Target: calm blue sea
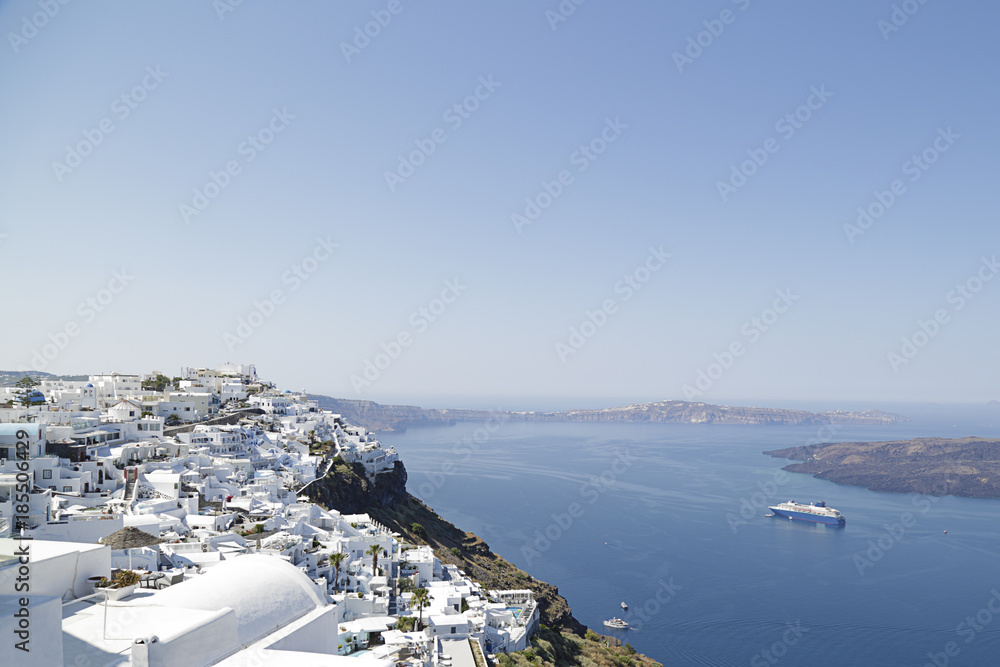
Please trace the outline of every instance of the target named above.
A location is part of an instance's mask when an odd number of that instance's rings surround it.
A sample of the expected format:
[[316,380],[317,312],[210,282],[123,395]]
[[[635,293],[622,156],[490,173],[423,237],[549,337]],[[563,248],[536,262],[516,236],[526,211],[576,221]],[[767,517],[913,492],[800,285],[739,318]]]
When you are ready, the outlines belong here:
[[[398,449],[409,471],[408,489],[457,526],[477,533],[496,551],[537,578],[558,585],[579,620],[604,633],[603,620],[622,613],[619,602],[627,601],[632,629],[617,634],[643,652],[668,665],[997,665],[1000,655],[1000,501],[873,492],[779,471],[788,462],[761,455],[763,450],[803,445],[822,437],[832,441],[885,440],[925,436],[1000,436],[1000,410],[927,406],[910,423],[882,427],[840,426],[834,432],[816,427],[572,424],[469,424],[382,434],[380,439]],[[847,527],[839,528],[765,518],[765,505],[792,499],[802,502],[824,500],[847,516]]]

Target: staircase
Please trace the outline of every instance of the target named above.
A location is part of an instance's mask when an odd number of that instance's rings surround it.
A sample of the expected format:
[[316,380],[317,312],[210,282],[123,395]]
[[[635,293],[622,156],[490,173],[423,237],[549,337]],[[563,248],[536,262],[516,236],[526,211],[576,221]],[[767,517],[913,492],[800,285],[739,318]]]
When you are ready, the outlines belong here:
[[391,578],[387,580],[387,584],[390,589],[387,614],[391,616],[397,616],[397,606],[396,583],[395,579]]

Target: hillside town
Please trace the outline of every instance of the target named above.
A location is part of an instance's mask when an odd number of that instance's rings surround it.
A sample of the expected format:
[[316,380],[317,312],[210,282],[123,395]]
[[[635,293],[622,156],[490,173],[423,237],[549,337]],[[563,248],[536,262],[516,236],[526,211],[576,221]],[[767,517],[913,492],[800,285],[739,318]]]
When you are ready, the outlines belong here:
[[531,590],[485,590],[455,566],[440,561],[429,546],[409,543],[367,514],[345,514],[309,501],[308,486],[323,483],[335,465],[351,465],[373,481],[401,466],[398,454],[363,428],[319,407],[303,392],[282,391],[258,376],[254,365],[223,364],[217,368],[183,368],[179,376],[111,373],[71,379],[21,377],[13,386],[0,387],[0,636],[8,638],[0,649],[0,664],[46,667],[56,665],[153,667],[308,665],[487,667],[502,653],[525,649],[539,626],[539,610]]

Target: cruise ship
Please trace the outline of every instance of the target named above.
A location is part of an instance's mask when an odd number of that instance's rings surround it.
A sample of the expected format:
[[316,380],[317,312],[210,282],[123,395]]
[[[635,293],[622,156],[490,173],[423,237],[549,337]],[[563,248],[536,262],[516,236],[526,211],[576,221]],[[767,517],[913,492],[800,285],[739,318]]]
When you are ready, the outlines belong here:
[[836,525],[844,525],[846,521],[842,514],[837,510],[826,506],[825,502],[821,501],[808,505],[791,500],[769,508],[776,517],[780,517]]

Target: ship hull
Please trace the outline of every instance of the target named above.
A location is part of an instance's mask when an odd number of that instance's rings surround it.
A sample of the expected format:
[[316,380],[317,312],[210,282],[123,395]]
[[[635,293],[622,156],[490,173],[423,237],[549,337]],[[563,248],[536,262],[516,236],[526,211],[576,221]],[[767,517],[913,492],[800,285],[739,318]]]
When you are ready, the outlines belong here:
[[846,522],[844,518],[830,517],[795,511],[770,507],[769,509],[777,516],[794,520],[798,520],[831,525],[845,525]]

